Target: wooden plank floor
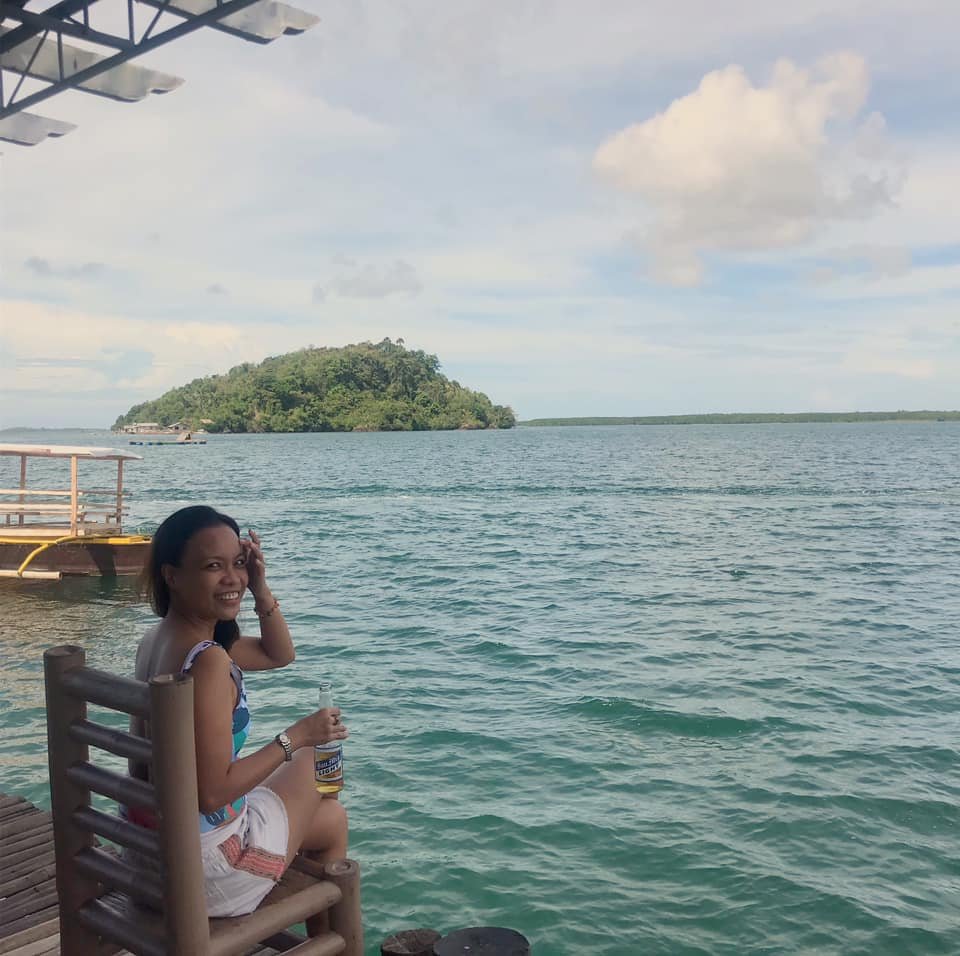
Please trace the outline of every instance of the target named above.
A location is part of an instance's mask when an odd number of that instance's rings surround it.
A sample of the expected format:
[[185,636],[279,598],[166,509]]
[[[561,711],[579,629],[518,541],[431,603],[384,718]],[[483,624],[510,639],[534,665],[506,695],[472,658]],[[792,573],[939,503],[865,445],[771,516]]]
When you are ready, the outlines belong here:
[[38,956],[59,951],[59,934],[51,815],[41,810],[22,798],[0,794],[0,954],[16,954],[20,956]]
[[[20,797],[0,794],[0,956],[60,956],[59,924],[55,880],[54,848],[51,815]],[[247,956],[273,956],[274,950],[258,946]],[[117,956],[131,956],[124,952]]]

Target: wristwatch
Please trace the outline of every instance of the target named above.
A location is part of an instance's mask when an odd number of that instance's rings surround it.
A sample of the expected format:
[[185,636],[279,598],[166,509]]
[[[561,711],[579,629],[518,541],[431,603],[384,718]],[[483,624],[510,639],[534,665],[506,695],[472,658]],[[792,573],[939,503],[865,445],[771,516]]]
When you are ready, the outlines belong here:
[[285,762],[289,762],[292,761],[294,751],[290,739],[286,733],[282,732],[275,736],[274,740],[283,748]]

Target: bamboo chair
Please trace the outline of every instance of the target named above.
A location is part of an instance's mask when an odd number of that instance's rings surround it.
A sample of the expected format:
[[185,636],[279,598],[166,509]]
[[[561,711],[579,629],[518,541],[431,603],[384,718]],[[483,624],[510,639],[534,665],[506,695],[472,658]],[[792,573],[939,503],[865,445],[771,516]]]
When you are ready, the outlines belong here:
[[[349,860],[323,865],[299,856],[254,914],[237,918],[207,919],[200,852],[193,716],[193,682],[189,675],[157,677],[146,683],[87,668],[83,648],[62,645],[44,651],[49,764],[62,956],[106,956],[123,948],[139,956],[230,956],[247,953],[259,943],[295,956],[362,956],[358,864]],[[157,811],[161,827],[154,833],[91,807],[91,791],[128,805],[147,806]],[[87,720],[87,702],[148,719],[152,741]],[[90,746],[152,766],[152,784],[92,764]],[[158,860],[156,872],[135,869],[99,846],[98,836]],[[316,915],[330,927],[319,936],[307,939],[289,931],[287,927]]]

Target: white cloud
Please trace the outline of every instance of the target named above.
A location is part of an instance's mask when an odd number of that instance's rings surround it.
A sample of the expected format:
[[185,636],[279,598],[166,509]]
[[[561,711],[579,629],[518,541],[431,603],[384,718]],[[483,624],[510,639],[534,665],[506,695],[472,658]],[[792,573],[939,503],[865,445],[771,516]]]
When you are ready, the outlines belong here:
[[912,257],[909,249],[899,246],[886,246],[862,244],[845,247],[837,252],[836,258],[839,262],[851,264],[855,268],[863,268],[870,278],[886,278],[897,277],[908,274],[912,265]]
[[909,272],[899,271],[860,274],[832,269],[826,274],[815,276],[822,281],[829,280],[819,291],[824,298],[855,303],[866,298],[907,298],[932,300],[941,295],[955,296],[960,290],[960,265],[914,267]]
[[96,278],[102,276],[106,270],[106,266],[99,262],[86,262],[80,265],[56,265],[44,258],[32,256],[23,261],[24,268],[35,275],[45,278],[74,279],[83,279]]
[[909,355],[909,342],[882,340],[877,342],[869,341],[855,345],[846,355],[843,364],[844,371],[858,374],[881,375],[920,380],[928,380],[934,378],[937,373],[937,365],[932,359]]
[[869,281],[880,279],[896,278],[910,274],[912,266],[912,256],[909,248],[893,245],[889,246],[861,243],[824,251],[820,256],[825,262],[807,273],[808,280],[816,284],[823,284],[844,279],[857,278]]
[[[154,397],[164,390],[211,371],[223,371],[248,357],[251,346],[265,356],[269,347],[267,334],[250,335],[231,323],[158,321],[92,313],[39,303],[7,300],[0,303],[4,321],[0,329],[0,351],[13,359],[14,370],[4,373],[2,388],[8,395],[54,388],[63,394],[96,392],[109,386],[144,391],[143,397]],[[124,366],[123,355],[130,354],[129,368]]]
[[[351,298],[382,298],[397,294],[416,296],[423,289],[414,267],[406,261],[396,260],[391,263],[382,264],[370,263],[342,272],[330,281],[328,288],[339,296]],[[318,301],[316,286],[313,293],[314,301]]]
[[[883,54],[885,64],[917,61],[928,68],[932,57],[948,64],[954,55],[952,40],[960,21],[956,8],[940,0],[914,0],[909,8],[910,31],[904,31],[905,0],[806,0],[802,4],[761,0],[644,0],[604,0],[594,5],[565,0],[516,0],[491,4],[488,0],[459,0],[439,6],[434,0],[407,0],[402,4],[373,0],[360,4],[346,0],[328,0],[319,11],[324,18],[317,35],[329,38],[325,51],[340,71],[355,67],[356,55],[403,65],[400,88],[413,72],[432,92],[483,93],[499,80],[514,90],[534,83],[579,82],[591,73],[605,75],[623,67],[661,71],[665,63],[694,62],[727,49],[751,49],[758,45],[784,47],[818,43],[823,34],[841,37],[844,47],[855,40]],[[891,32],[900,27],[904,43],[890,44]]]
[[438,252],[428,257],[426,267],[431,277],[446,285],[470,285],[477,286],[522,285],[542,282],[545,276],[544,267],[539,268],[531,261],[529,252],[524,256],[519,248],[515,253],[492,250],[484,245],[471,249],[462,247],[454,252]]
[[664,112],[620,131],[600,145],[594,156],[594,169],[624,191],[636,195],[651,209],[655,221],[643,236],[655,277],[672,284],[689,285],[700,283],[703,252],[780,248],[804,243],[833,221],[867,218],[889,205],[904,183],[902,161],[888,142],[882,117],[875,113],[858,122],[870,85],[865,61],[853,53],[839,53],[821,59],[808,71],[787,60],[778,60],[768,86],[753,87],[742,67],[734,65],[706,74],[695,91],[674,101]]
[[70,394],[83,397],[86,393],[99,391],[110,384],[104,374],[75,366],[52,366],[24,367],[20,366],[4,374],[3,392],[11,396],[15,394],[48,393]]

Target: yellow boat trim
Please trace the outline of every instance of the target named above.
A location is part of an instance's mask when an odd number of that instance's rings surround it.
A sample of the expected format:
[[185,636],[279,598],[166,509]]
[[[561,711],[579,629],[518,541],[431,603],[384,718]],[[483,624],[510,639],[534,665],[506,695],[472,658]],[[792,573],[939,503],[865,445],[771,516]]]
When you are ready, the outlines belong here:
[[78,544],[82,545],[91,543],[104,544],[115,546],[140,545],[150,542],[151,538],[145,535],[95,536],[85,536],[67,535],[56,539],[40,541],[20,538],[14,539],[0,537],[0,544],[34,544],[38,545],[25,559],[18,568],[16,574],[21,578],[25,570],[38,555],[51,548],[63,544]]
[[18,568],[16,574],[21,578],[26,568],[34,558],[44,551],[61,543],[73,540],[76,536],[68,535],[68,536],[53,540],[38,547],[30,553]]

